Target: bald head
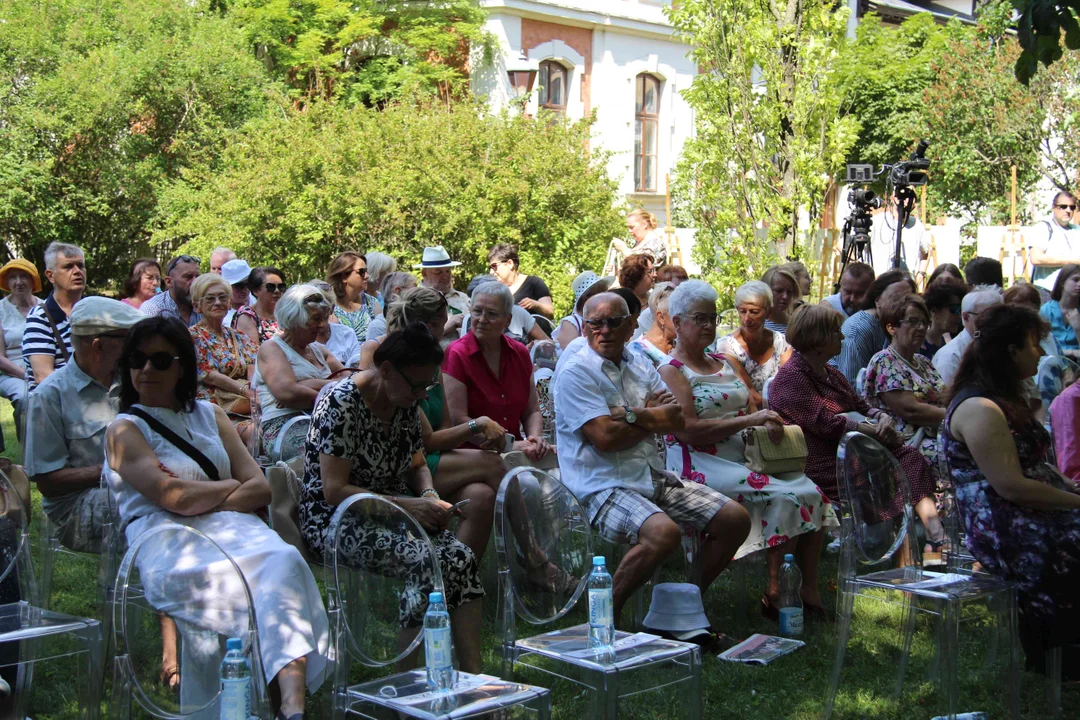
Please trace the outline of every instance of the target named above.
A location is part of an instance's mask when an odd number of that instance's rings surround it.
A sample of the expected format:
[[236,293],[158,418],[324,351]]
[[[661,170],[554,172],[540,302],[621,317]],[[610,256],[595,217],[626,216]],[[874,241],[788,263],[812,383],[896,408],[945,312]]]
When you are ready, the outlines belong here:
[[587,301],[584,308],[585,331],[589,345],[596,353],[618,365],[621,361],[624,348],[633,331],[633,327],[629,317],[629,309],[625,300],[615,293],[606,292],[598,294]]

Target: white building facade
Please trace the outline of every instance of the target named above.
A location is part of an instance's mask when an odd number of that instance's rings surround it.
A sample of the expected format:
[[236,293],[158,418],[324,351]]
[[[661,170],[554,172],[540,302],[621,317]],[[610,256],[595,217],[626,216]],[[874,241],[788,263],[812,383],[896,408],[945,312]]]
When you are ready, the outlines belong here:
[[497,38],[500,48],[493,66],[474,66],[470,75],[473,94],[486,98],[493,108],[502,108],[516,99],[506,69],[523,56],[538,69],[537,77],[525,111],[534,117],[542,107],[576,121],[595,112],[591,146],[611,153],[608,170],[631,205],[645,207],[665,225],[665,179],[678,162],[684,144],[694,133],[694,113],[682,96],[699,70],[689,57],[689,47],[676,38],[664,12],[671,0],[480,0],[488,12],[487,29]]

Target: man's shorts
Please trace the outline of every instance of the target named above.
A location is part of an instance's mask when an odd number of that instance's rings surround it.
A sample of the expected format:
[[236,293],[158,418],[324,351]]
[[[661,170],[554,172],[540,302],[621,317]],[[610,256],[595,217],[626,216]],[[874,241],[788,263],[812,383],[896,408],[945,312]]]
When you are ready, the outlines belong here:
[[633,490],[617,488],[596,493],[585,499],[585,515],[592,518],[592,527],[607,541],[617,544],[637,544],[639,529],[652,514],[663,513],[679,525],[689,525],[700,531],[704,530],[718,511],[731,501],[728,497],[705,485],[692,482],[672,483],[657,479],[654,483],[653,498],[648,498]]
[[100,553],[103,536],[103,528],[109,517],[109,509],[108,488],[95,488],[82,492],[70,507],[65,507],[66,512],[62,515],[50,515],[49,519],[56,528],[57,536],[64,547],[75,552]]

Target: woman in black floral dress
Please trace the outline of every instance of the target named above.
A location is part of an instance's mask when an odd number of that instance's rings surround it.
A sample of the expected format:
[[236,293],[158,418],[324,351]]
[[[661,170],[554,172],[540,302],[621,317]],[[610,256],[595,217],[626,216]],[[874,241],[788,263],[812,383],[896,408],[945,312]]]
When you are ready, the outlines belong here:
[[[475,555],[448,530],[451,505],[441,500],[433,488],[424,453],[418,404],[434,381],[443,355],[439,344],[422,324],[415,324],[402,331],[389,334],[374,355],[374,367],[341,381],[316,404],[306,445],[304,485],[299,506],[300,529],[312,554],[324,558],[329,540],[327,531],[336,506],[353,493],[370,492],[384,495],[411,514],[427,531],[437,553],[452,619],[453,637],[462,671],[480,673],[480,633],[483,590]],[[420,561],[426,548],[374,520],[344,526],[338,561],[388,576],[407,577],[410,587],[402,599],[400,618],[403,627],[420,627],[433,583],[428,575],[409,572],[428,563]]]
[[1036,373],[1042,352],[1039,343],[1047,329],[1034,310],[1021,306],[1001,305],[985,310],[978,320],[975,338],[962,360],[942,430],[950,472],[968,548],[987,571],[1017,584],[1021,640],[1030,666],[1042,671],[1046,649],[1065,645],[1065,673],[1075,675],[1080,625],[1080,499],[1075,486],[1046,461],[1050,435],[1031,414],[1021,382]]

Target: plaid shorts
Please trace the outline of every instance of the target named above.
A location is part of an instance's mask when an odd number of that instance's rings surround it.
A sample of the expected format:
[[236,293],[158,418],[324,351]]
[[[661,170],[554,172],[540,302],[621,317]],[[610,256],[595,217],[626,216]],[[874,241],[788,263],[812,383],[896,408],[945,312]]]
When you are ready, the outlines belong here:
[[706,485],[690,482],[654,479],[654,491],[651,499],[635,491],[621,488],[604,490],[585,498],[584,509],[587,516],[592,518],[592,526],[606,541],[617,544],[636,544],[640,528],[651,515],[664,512],[673,522],[682,525],[689,525],[700,531],[704,530],[718,511],[731,499]]

